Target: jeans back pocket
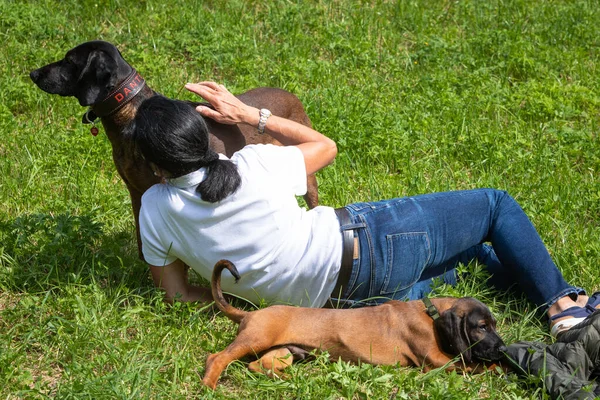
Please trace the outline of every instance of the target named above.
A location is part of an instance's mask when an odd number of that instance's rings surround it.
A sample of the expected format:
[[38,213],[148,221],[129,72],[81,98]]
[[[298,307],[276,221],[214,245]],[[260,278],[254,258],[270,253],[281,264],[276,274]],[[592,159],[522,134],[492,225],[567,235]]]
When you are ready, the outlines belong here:
[[400,298],[403,296],[402,292],[407,292],[419,279],[428,263],[431,256],[431,251],[429,238],[427,232],[409,232],[388,235],[386,236],[387,248],[387,255],[385,267],[385,275],[381,289],[380,294],[395,298]]

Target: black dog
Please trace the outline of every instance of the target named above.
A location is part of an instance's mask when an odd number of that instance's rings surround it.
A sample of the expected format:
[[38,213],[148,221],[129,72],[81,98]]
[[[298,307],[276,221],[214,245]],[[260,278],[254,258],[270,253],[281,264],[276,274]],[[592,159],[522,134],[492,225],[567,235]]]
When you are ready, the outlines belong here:
[[[99,116],[113,148],[113,160],[130,193],[137,231],[139,253],[142,258],[138,219],[142,195],[149,187],[158,182],[148,164],[135,153],[132,141],[125,136],[125,129],[135,116],[137,109],[143,100],[155,95],[154,91],[147,86],[143,78],[125,61],[116,47],[109,43],[101,41],[90,41],[82,44],[68,51],[63,59],[32,71],[29,75],[39,88],[48,93],[76,97],[81,106],[90,106],[90,110],[83,115],[83,123],[92,123]],[[245,103],[258,108],[266,108],[276,115],[310,126],[311,122],[298,98],[287,91],[273,88],[257,88],[241,94],[237,97]],[[210,134],[210,146],[216,151],[230,156],[247,144],[256,143],[278,143],[268,135],[259,135],[256,129],[246,126],[222,125],[207,118]],[[305,199],[308,206],[313,209],[318,203],[317,184],[315,176],[308,176],[308,189]],[[190,107],[200,104],[190,102]],[[95,126],[91,133],[97,133]]]

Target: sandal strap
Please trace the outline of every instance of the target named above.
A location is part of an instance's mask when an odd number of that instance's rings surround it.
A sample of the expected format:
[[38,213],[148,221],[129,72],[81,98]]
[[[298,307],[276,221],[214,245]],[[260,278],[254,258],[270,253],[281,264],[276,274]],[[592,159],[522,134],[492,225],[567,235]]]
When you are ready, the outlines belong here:
[[558,319],[567,317],[580,318],[585,318],[590,314],[589,310],[585,307],[574,306],[567,309],[549,318],[553,321]]

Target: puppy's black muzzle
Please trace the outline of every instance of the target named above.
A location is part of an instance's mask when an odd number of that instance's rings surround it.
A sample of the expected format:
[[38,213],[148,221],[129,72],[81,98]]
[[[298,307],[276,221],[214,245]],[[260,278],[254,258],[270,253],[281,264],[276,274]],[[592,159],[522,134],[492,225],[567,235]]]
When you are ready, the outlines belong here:
[[507,351],[507,347],[500,337],[496,334],[489,334],[482,340],[474,345],[473,349],[473,353],[474,357],[480,360],[485,361],[499,361],[504,357],[504,353]]

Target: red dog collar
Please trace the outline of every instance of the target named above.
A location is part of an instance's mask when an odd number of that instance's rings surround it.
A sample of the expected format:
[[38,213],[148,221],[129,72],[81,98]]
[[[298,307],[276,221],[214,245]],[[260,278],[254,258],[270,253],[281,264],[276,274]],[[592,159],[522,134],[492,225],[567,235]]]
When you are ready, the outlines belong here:
[[99,117],[104,117],[112,114],[121,108],[131,100],[142,90],[145,85],[145,81],[134,68],[132,72],[115,90],[113,90],[102,102],[92,105],[82,118],[82,122],[87,124],[92,123]]

